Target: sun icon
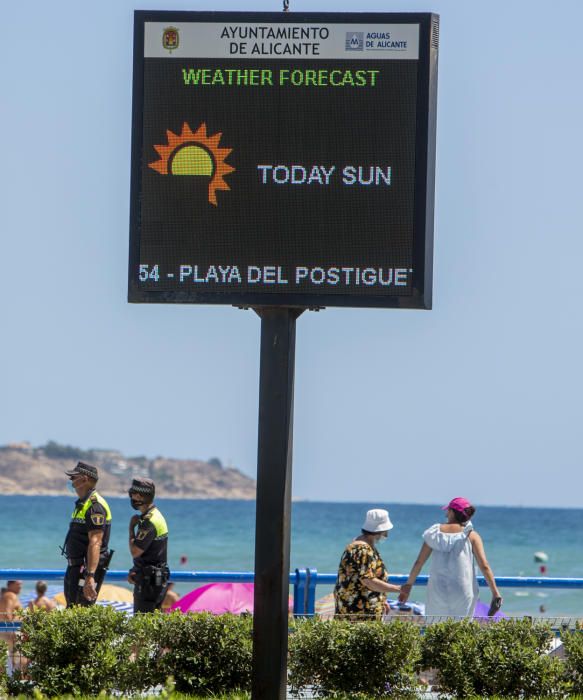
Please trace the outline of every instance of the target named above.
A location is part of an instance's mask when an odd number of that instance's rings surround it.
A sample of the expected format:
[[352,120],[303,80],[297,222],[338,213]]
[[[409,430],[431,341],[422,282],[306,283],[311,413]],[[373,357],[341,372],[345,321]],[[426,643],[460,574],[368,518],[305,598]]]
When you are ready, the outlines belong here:
[[180,136],[167,129],[167,145],[153,145],[161,159],[149,164],[149,167],[164,175],[184,175],[209,177],[208,199],[211,204],[217,206],[216,190],[230,190],[229,186],[225,181],[223,177],[236,170],[225,162],[225,158],[233,151],[229,148],[218,148],[222,133],[217,133],[212,136],[207,135],[206,123],[202,123],[194,133],[189,126],[185,121]]

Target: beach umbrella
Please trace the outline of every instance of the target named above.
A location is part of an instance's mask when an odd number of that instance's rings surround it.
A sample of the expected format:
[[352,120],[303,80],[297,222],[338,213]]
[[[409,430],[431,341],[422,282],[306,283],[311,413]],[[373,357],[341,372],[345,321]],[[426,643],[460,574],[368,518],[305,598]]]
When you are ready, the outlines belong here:
[[[178,610],[185,612],[201,612],[206,611],[215,614],[234,613],[232,614],[252,613],[254,601],[254,583],[211,583],[192,590],[173,604],[169,611]],[[289,604],[293,608],[293,600],[290,596]]]
[[63,592],[62,591],[54,595],[53,599],[56,604],[64,607],[66,604],[65,596]]
[[216,614],[230,613],[239,614],[246,612],[253,612],[254,585],[250,583],[211,583],[191,591],[174,603],[169,610],[180,610],[185,613],[206,611]]
[[[105,601],[110,602],[133,603],[133,592],[125,587],[103,583],[98,596],[98,602]],[[65,606],[66,604],[64,593],[61,591],[54,596],[53,600],[59,605]]]
[[98,600],[114,601],[118,602],[133,603],[133,591],[127,588],[118,585],[103,583],[98,596]]
[[334,616],[335,610],[335,606],[334,593],[329,594],[319,599],[315,602],[315,614],[323,619],[330,619]]
[[544,563],[548,562],[549,557],[548,556],[544,551],[538,551],[534,553],[534,561],[538,563]]
[[[479,600],[478,601],[475,608],[473,618],[486,618],[490,607],[490,605]],[[489,619],[496,620],[509,617],[503,613],[499,610]]]

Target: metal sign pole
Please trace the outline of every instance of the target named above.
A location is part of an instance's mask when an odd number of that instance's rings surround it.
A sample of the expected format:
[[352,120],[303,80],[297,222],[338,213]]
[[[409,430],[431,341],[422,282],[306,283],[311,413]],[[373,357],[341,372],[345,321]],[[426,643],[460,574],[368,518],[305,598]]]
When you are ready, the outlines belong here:
[[290,538],[294,373],[295,351],[295,323],[303,309],[262,307],[256,310],[261,319],[260,381],[259,396],[257,493],[256,508],[255,565],[252,696],[254,700],[282,700],[286,697]]

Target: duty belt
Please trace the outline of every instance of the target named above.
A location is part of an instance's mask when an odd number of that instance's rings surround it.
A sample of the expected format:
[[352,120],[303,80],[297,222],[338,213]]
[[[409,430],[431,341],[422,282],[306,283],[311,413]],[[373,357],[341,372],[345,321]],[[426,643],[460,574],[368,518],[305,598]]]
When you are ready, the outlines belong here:
[[157,565],[146,565],[136,570],[136,579],[141,582],[148,581],[155,585],[164,585],[168,580],[170,575],[170,571],[167,564],[161,564]]

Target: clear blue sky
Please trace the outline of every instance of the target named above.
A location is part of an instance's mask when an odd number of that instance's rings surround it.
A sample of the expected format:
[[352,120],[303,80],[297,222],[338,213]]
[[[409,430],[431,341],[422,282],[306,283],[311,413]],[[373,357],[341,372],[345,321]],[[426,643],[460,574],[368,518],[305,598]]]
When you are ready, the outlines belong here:
[[[291,11],[435,11],[441,15],[439,70],[434,305],[433,311],[324,310],[298,319],[294,453],[294,496],[309,499],[440,503],[462,494],[479,504],[580,506],[582,489],[581,407],[583,212],[583,110],[581,33],[583,2],[562,0],[551,2],[434,0],[428,3],[367,0],[363,3],[291,0]],[[28,440],[37,445],[51,439],[84,447],[113,447],[130,454],[201,458],[217,457],[255,475],[258,397],[259,319],[255,314],[226,307],[131,305],[126,304],[129,201],[133,9],[281,10],[281,2],[142,2],[106,0],[91,6],[70,1],[23,1],[4,5],[0,47],[1,207],[0,443]]]

